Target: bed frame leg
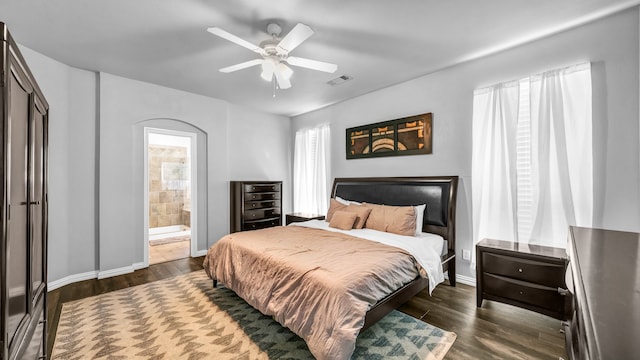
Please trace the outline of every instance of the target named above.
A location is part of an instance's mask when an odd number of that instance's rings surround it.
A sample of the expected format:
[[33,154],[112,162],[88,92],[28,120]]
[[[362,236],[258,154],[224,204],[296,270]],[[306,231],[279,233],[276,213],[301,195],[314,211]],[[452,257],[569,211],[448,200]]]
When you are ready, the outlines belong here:
[[213,287],[216,288],[217,286],[217,280],[215,279],[213,279]]

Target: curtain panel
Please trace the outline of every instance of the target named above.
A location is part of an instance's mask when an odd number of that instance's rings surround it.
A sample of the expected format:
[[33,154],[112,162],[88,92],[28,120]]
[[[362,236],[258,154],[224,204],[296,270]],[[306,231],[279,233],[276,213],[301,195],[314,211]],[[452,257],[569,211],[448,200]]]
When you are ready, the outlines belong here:
[[328,192],[330,180],[329,167],[330,169],[330,128],[328,124],[309,129],[303,129],[296,132],[295,140],[294,157],[293,198],[293,208],[294,212],[298,212],[323,215],[327,213],[329,194]]
[[[593,171],[591,67],[588,62],[566,68],[550,71],[517,81],[507,82],[474,91],[473,111],[472,184],[473,232],[475,242],[487,238],[558,247],[565,247],[569,225],[591,226],[593,214]],[[518,189],[518,177],[529,177],[525,183],[532,184],[525,189]],[[527,194],[527,210],[519,202],[518,194]],[[520,96],[520,85],[524,80],[529,96]],[[516,163],[516,153],[527,152],[524,158],[528,161]]]

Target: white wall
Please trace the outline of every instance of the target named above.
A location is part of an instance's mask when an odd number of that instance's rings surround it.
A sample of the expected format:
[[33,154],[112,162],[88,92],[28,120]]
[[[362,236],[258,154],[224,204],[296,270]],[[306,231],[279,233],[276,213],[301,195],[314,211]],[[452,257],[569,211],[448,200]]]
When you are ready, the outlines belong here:
[[289,212],[292,207],[291,183],[292,151],[290,143],[292,137],[290,121],[283,121],[282,116],[270,115],[250,110],[230,104],[228,113],[230,118],[227,135],[229,139],[234,139],[229,144],[229,179],[234,180],[256,180],[283,181],[283,214]]
[[[619,14],[500,53],[453,67],[297,117],[292,120],[292,133],[300,128],[327,121],[331,122],[332,152],[332,173],[333,177],[386,176],[459,175],[461,180],[458,194],[457,215],[457,272],[469,277],[476,277],[467,260],[462,262],[462,249],[473,250],[471,223],[471,139],[472,99],[473,89],[585,61],[593,63],[594,151],[595,200],[596,214],[593,226],[640,232],[640,186],[638,126],[638,43],[638,9],[632,9]],[[418,114],[433,112],[433,155],[345,160],[345,128]]]
[[79,274],[95,270],[95,155],[95,121],[96,105],[95,96],[96,78],[95,73],[70,67],[24,47],[19,47],[50,106],[49,133],[49,224],[48,275],[49,279],[59,279],[72,274]]
[[[144,232],[143,195],[143,126],[151,126],[197,133],[200,157],[198,179],[205,188],[198,200],[198,251],[203,252],[229,230],[229,179],[265,179],[284,180],[284,189],[290,189],[290,119],[243,109],[219,100],[107,74],[80,70],[58,62],[22,46],[24,56],[50,105],[49,204],[49,253],[48,280],[52,289],[71,282],[98,276],[103,277],[131,271],[144,262],[143,236]],[[290,200],[285,205],[285,212],[290,206]],[[291,195],[285,192],[285,202]]]

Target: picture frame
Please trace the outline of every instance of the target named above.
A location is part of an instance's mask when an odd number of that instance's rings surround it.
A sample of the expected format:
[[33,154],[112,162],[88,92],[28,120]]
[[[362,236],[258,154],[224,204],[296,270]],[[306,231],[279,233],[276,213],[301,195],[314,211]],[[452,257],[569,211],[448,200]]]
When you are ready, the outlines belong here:
[[397,156],[427,154],[432,154],[432,128],[433,117],[431,112],[407,117],[370,124],[346,129],[346,158],[351,159],[392,156]]

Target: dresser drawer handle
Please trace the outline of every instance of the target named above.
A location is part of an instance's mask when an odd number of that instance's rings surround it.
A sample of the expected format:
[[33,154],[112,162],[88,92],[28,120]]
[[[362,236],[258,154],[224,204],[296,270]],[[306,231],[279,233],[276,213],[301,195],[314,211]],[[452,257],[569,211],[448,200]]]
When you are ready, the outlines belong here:
[[520,296],[521,295],[524,295],[524,291],[519,291]]
[[520,269],[519,267],[518,272],[522,273],[523,271],[521,267]]
[[570,293],[569,290],[561,288],[558,288],[558,293],[563,296],[565,296],[569,294]]

